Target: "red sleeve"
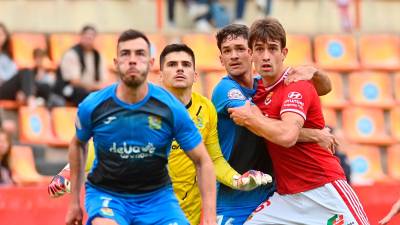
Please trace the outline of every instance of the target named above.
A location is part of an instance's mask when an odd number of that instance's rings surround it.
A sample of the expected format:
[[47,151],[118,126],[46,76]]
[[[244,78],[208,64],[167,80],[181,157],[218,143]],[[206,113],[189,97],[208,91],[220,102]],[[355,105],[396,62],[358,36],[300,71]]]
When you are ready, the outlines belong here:
[[316,94],[316,91],[313,85],[310,81],[299,81],[290,84],[284,88],[283,99],[280,113],[281,115],[286,112],[291,112],[299,114],[306,121],[308,110],[312,101]]

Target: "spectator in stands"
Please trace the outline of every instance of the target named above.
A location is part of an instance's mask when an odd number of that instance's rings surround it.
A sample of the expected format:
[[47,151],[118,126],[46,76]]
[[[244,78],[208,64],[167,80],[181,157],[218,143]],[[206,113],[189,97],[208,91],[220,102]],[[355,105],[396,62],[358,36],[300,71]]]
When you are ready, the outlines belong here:
[[352,23],[350,18],[349,7],[351,0],[336,0],[337,5],[339,10],[341,23],[342,31],[347,32],[351,32],[353,27],[352,28]]
[[12,100],[16,100],[23,104],[33,105],[35,100],[33,94],[32,85],[32,80],[30,76],[22,76],[18,73],[16,63],[11,59],[10,44],[10,36],[8,31],[4,24],[0,23],[0,99]]
[[259,10],[264,11],[262,12],[266,15],[264,16],[269,16],[271,14],[272,6],[272,0],[256,0],[256,4]]
[[13,183],[11,178],[11,174],[9,165],[9,161],[12,143],[11,144],[11,139],[10,135],[6,133],[3,129],[0,128],[0,186],[9,185]]
[[57,79],[55,87],[56,92],[75,105],[77,105],[91,92],[100,89],[106,77],[106,69],[104,61],[99,52],[94,48],[94,43],[97,33],[96,29],[92,26],[88,25],[83,27],[80,34],[81,35],[79,43],[68,50],[64,55],[62,59],[58,70],[57,71]]
[[[202,32],[208,32],[212,29],[212,25],[208,22],[211,18],[211,5],[214,0],[183,0],[183,2],[188,12],[188,16],[192,21],[193,19],[194,25],[196,30]],[[175,21],[175,12],[174,12],[176,0],[168,0],[168,6],[167,4],[168,10],[168,24],[171,28],[176,26]]]
[[31,77],[32,84],[31,82],[32,87],[35,96],[42,100],[46,101],[47,106],[51,107],[56,106],[65,106],[65,101],[63,97],[53,93],[53,89],[55,82],[55,75],[52,67],[45,50],[38,48],[33,50],[34,67],[30,69],[23,69],[19,71],[22,77]]
[[394,216],[400,212],[400,199],[398,199],[392,207],[390,211],[384,218],[379,221],[379,223],[380,225],[384,225],[388,223]]

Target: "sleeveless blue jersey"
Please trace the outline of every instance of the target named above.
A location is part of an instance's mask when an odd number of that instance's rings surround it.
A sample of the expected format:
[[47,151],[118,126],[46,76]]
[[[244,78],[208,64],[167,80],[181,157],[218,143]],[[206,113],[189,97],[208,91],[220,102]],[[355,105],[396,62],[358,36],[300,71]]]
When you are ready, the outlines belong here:
[[201,141],[201,137],[198,131],[183,105],[170,93],[158,86],[148,84],[148,93],[142,101],[132,104],[126,104],[116,97],[117,83],[91,94],[79,105],[76,126],[76,133],[79,140],[85,142],[93,137],[96,157],[92,169],[88,175],[88,182],[98,188],[121,194],[138,194],[150,192],[166,186],[170,183],[168,171],[166,166],[172,140],[175,138],[183,149],[192,151]]

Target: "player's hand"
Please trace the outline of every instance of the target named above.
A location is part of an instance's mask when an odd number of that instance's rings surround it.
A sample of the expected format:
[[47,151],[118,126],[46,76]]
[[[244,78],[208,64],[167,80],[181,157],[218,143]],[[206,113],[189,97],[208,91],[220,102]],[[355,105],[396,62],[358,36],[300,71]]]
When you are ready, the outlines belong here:
[[244,126],[246,122],[253,119],[263,115],[257,106],[251,104],[249,100],[247,100],[243,106],[232,108],[228,108],[228,113],[230,113],[230,117],[235,123],[236,124],[240,126]]
[[66,225],[82,225],[83,216],[83,212],[81,208],[79,203],[75,204],[71,203],[69,206],[66,217],[65,221]]
[[319,139],[318,144],[325,149],[327,149],[330,153],[334,154],[338,145],[338,143],[335,136],[331,133],[330,128],[326,127],[319,131]]
[[55,176],[54,176],[52,180],[48,186],[48,193],[50,197],[55,198],[62,196],[66,193],[70,193],[70,172],[69,168],[64,168],[60,173]]
[[314,66],[310,65],[301,65],[303,66],[298,66],[290,69],[288,73],[288,75],[284,82],[285,82],[286,85],[290,84],[292,82],[296,82],[302,80],[311,80],[316,72],[318,72],[318,71]]
[[389,214],[384,217],[384,218],[379,221],[379,224],[381,225],[385,225],[386,224],[392,219],[393,215],[392,216],[389,212]]
[[238,188],[237,189],[245,191],[249,191],[254,189],[258,187],[258,186],[265,185],[272,182],[272,178],[270,175],[262,173],[262,172],[254,170],[249,170],[249,171],[240,176],[234,176],[233,181],[233,185]]

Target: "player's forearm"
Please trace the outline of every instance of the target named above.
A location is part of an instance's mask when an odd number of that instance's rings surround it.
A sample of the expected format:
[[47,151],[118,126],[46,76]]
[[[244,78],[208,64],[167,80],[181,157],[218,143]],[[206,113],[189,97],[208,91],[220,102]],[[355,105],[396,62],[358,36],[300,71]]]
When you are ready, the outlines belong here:
[[244,126],[254,133],[266,139],[271,142],[282,146],[287,148],[292,146],[296,143],[298,138],[299,132],[297,128],[292,125],[294,124],[287,123],[281,120],[272,119],[264,116],[260,114],[245,121]]
[[332,89],[331,81],[330,80],[327,74],[324,73],[320,71],[317,71],[314,75],[312,79],[313,82],[317,92],[319,96],[322,96],[328,94]]
[[392,207],[390,212],[392,215],[393,216],[399,213],[400,211],[400,198]]
[[216,220],[216,179],[214,171],[215,171],[212,162],[209,157],[204,157],[200,162],[196,164],[198,180],[199,187],[202,198],[202,208],[203,218],[206,218],[210,220]]
[[85,149],[82,149],[82,144],[78,141],[76,137],[74,137],[71,142],[69,148],[69,162],[70,168],[71,190],[71,197],[73,202],[79,204],[80,194],[81,187],[84,179],[84,166],[86,158]]
[[238,188],[233,185],[233,180],[235,175],[240,175],[238,172],[233,169],[225,159],[223,156],[218,142],[215,143],[206,145],[207,150],[212,160],[215,170],[215,172],[217,180],[225,185],[235,189],[237,189]]
[[297,141],[300,142],[315,142],[315,143],[320,141],[320,134],[318,129],[305,128],[301,128],[299,136]]

